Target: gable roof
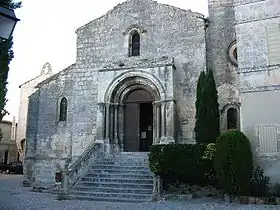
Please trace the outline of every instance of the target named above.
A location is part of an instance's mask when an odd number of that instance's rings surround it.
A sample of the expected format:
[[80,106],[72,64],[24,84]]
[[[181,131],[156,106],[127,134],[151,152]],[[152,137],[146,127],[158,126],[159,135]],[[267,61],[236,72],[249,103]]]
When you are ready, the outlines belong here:
[[25,82],[20,85],[19,84],[19,88],[20,88],[24,85],[40,77],[41,76],[43,75],[39,75],[31,79],[29,79],[29,80]]
[[41,82],[36,85],[35,88],[39,88],[45,84],[46,84],[56,79],[60,76],[64,74],[70,73],[69,72],[69,71],[75,68],[76,63],[74,64],[72,64],[66,68],[55,74]]
[[114,11],[119,8],[128,4],[134,1],[140,2],[147,1],[145,2],[155,3],[159,5],[165,6],[171,8],[169,9],[174,9],[184,11],[194,15],[194,16],[198,18],[203,19],[205,18],[203,14],[197,12],[193,12],[189,9],[184,9],[174,6],[162,3],[160,3],[154,0],[128,0],[121,3],[120,3],[112,8],[112,9],[107,12],[103,15],[91,21],[80,27],[76,29],[76,33],[80,30],[84,29],[85,28],[95,22],[109,15]]

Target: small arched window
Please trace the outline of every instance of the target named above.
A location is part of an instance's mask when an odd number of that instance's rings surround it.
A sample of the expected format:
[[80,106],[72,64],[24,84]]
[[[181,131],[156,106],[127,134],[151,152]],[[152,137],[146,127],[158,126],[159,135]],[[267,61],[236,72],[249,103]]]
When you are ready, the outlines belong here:
[[137,31],[133,31],[135,32],[131,33],[130,44],[130,56],[139,56],[140,54],[140,36],[138,32]]
[[227,127],[228,131],[230,129],[237,129],[238,125],[238,113],[236,108],[229,108],[227,111]]
[[59,117],[59,121],[66,121],[67,115],[67,99],[64,97],[63,97],[60,102],[60,108]]

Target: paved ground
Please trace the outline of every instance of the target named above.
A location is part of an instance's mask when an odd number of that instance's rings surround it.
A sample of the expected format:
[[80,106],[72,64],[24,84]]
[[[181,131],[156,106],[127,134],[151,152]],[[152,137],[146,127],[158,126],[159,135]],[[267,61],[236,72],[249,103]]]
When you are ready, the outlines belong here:
[[12,175],[0,174],[0,210],[54,210],[73,209],[108,210],[112,209],[137,210],[163,210],[176,209],[180,210],[185,209],[208,209],[222,210],[227,209],[280,209],[280,206],[270,206],[244,205],[228,204],[221,202],[210,200],[205,200],[200,199],[189,201],[164,201],[158,202],[137,204],[117,203],[94,202],[70,200],[71,201],[60,201],[56,200],[56,196],[43,193],[38,193],[30,192],[30,189],[21,187],[22,180],[22,176],[18,175]]

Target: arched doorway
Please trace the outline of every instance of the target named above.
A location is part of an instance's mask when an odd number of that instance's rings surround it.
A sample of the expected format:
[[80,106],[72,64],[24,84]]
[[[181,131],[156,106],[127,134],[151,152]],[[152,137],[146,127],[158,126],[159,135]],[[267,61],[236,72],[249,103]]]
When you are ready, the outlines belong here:
[[237,129],[238,127],[238,113],[236,108],[231,107],[231,109],[230,107],[227,111],[227,128],[228,130],[233,129]]
[[174,142],[174,101],[171,97],[167,99],[165,89],[161,83],[149,73],[133,71],[124,73],[114,79],[105,92],[104,97],[104,102],[98,103],[99,111],[97,117],[97,129],[97,142],[104,143],[104,151],[107,153],[113,152],[134,151],[148,151],[151,144],[166,143]]
[[124,100],[124,151],[131,152],[139,151],[144,152],[149,151],[149,147],[153,144],[153,105],[152,103],[154,99],[149,92],[143,89],[137,89],[127,94]]

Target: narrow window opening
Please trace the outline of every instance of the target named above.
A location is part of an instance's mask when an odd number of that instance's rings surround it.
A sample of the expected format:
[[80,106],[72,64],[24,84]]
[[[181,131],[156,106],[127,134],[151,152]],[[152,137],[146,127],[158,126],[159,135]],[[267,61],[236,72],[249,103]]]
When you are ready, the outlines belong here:
[[8,162],[8,151],[6,149],[4,157],[4,164],[7,164]]
[[237,114],[237,110],[234,108],[229,108],[227,111],[227,127],[228,131],[230,129],[237,129],[238,125],[237,127],[237,119],[238,121]]
[[67,99],[64,97],[61,99],[60,106],[59,121],[66,121],[67,115]]
[[57,182],[61,182],[62,180],[62,172],[56,172],[55,175],[55,181]]
[[25,152],[25,139],[22,139],[21,144],[20,142],[22,154],[26,153]]
[[130,52],[130,56],[139,56],[140,54],[140,36],[138,32],[135,32],[131,34],[131,41],[130,45],[131,49]]

